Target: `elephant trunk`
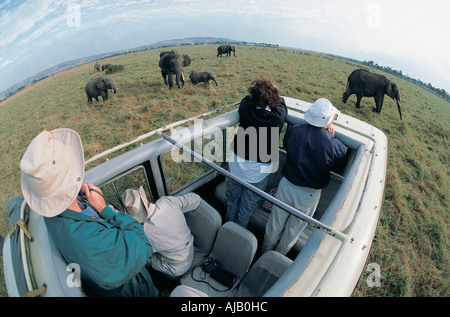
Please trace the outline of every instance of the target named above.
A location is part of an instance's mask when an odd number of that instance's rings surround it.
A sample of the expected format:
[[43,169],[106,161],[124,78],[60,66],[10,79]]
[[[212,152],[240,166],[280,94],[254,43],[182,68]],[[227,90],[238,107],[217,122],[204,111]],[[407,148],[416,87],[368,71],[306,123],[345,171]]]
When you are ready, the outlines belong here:
[[347,101],[349,96],[348,96],[346,92],[344,92],[342,98],[342,102],[345,104]]
[[351,94],[349,92],[349,83],[347,82],[346,88],[344,92],[342,98],[342,102],[345,104],[346,103],[348,99]]
[[112,90],[114,94],[115,93],[118,91],[117,85],[116,87],[115,83],[111,83],[108,88]]
[[401,103],[400,98],[400,94],[398,89],[396,89],[394,98],[397,104],[398,111],[400,116],[401,121],[402,120]]
[[400,99],[398,96],[396,99],[398,111],[399,111],[400,118],[402,121],[402,117],[401,106]]
[[183,84],[184,78],[183,72],[181,68],[180,70],[181,66],[180,68],[174,68],[175,76],[176,83],[178,88],[181,88]]

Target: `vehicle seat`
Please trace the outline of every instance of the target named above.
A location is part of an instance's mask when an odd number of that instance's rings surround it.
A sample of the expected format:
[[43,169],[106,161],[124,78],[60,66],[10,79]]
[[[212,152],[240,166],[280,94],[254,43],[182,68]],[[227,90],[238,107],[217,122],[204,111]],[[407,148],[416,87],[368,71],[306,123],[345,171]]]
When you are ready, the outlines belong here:
[[208,203],[202,199],[200,205],[194,210],[184,214],[188,227],[189,227],[194,238],[194,258],[192,266],[193,267],[203,262],[210,253],[215,241],[220,228],[222,224],[222,220],[220,214],[212,207]]
[[261,256],[255,263],[245,277],[234,296],[241,297],[260,297],[264,295],[281,276],[287,269],[291,265],[293,261],[280,253],[275,251],[268,251]]
[[[19,243],[18,245],[12,245],[12,253],[3,256],[11,259],[13,266],[7,268],[10,273],[9,277],[5,275],[6,282],[10,282],[12,287],[8,292],[9,296],[25,296],[29,291],[24,273],[24,265],[22,261],[22,257],[27,257],[31,265],[27,267],[30,272],[30,281],[33,277],[35,284],[34,289],[43,288],[45,284],[45,292],[39,296],[46,297],[84,297],[85,295],[78,280],[80,272],[79,268],[75,271],[76,263],[67,263],[60,252],[47,230],[44,217],[30,210],[23,197],[24,196],[15,196],[7,205],[7,210],[11,229],[11,225],[16,223],[23,216],[23,220],[27,223],[27,229],[33,238],[27,248],[26,255],[22,254],[20,245],[19,230],[11,231],[7,240],[13,239],[12,243]],[[20,257],[20,262],[15,258]]]
[[203,292],[200,291],[191,287],[184,285],[179,285],[170,293],[170,297],[208,297],[208,295]]
[[194,267],[192,271],[185,274],[180,280],[182,285],[186,285],[205,293],[213,297],[219,297],[226,296],[237,286],[249,269],[257,248],[257,239],[250,231],[233,222],[226,222],[220,229],[210,255],[209,258],[215,259],[221,263],[221,268],[236,276],[236,280],[230,288],[213,279],[210,274],[203,271],[201,265]]

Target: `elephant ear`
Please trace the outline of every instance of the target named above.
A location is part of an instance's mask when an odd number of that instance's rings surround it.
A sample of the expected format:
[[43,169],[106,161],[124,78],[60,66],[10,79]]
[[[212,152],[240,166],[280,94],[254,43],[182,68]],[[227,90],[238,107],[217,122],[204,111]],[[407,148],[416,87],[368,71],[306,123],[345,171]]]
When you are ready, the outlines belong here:
[[191,61],[190,57],[186,54],[183,54],[183,67],[186,67],[190,65]]
[[101,79],[97,81],[96,86],[99,90],[106,90],[106,87],[104,79]]
[[171,69],[172,67],[172,63],[171,65],[172,58],[170,54],[168,53],[169,54],[165,54],[160,60],[159,64],[160,68],[165,69]]
[[389,81],[386,86],[386,93],[389,97],[394,98],[396,95],[397,88],[396,84],[390,81]]
[[167,51],[162,51],[160,54],[160,58],[169,53],[171,52]]

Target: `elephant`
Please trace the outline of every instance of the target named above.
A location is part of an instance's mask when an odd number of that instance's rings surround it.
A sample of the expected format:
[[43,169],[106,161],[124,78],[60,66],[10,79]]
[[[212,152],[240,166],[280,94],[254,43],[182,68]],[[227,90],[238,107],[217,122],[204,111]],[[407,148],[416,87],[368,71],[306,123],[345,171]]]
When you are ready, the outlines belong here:
[[162,51],[160,54],[160,58],[162,58],[165,54],[170,53],[170,51]]
[[229,56],[231,56],[231,52],[233,52],[234,56],[236,56],[235,51],[235,47],[230,45],[222,45],[217,48],[217,57],[222,57],[222,54],[226,54],[227,58]]
[[384,95],[386,94],[396,101],[401,121],[402,117],[400,98],[399,90],[396,84],[382,75],[372,73],[364,69],[357,69],[350,74],[348,78],[346,89],[342,97],[342,101],[346,103],[350,95],[355,94],[357,98],[356,107],[360,109],[360,104],[362,97],[374,97],[376,108],[373,109],[374,112],[380,113],[383,105]]
[[109,63],[105,64],[103,64],[102,67],[102,71],[106,70],[107,69],[108,69],[111,64]]
[[91,79],[86,85],[85,89],[89,104],[92,103],[92,98],[95,98],[97,102],[99,101],[98,96],[102,97],[103,101],[108,100],[108,89],[112,89],[115,94],[118,90],[118,89],[113,79],[109,77],[100,77]]
[[97,62],[94,66],[94,72],[100,72],[100,64],[98,63]]
[[191,61],[190,57],[186,54],[182,54],[176,50],[170,51],[164,51],[160,53],[159,68],[160,66],[162,76],[164,80],[165,84],[169,86],[169,90],[173,88],[173,79],[172,77],[175,73],[177,87],[180,88],[184,85],[184,76],[183,67],[186,67],[190,65]]
[[193,71],[190,75],[190,79],[191,81],[194,85],[201,82],[208,83],[209,83],[209,80],[211,80],[215,82],[217,87],[218,84],[214,73],[209,71]]

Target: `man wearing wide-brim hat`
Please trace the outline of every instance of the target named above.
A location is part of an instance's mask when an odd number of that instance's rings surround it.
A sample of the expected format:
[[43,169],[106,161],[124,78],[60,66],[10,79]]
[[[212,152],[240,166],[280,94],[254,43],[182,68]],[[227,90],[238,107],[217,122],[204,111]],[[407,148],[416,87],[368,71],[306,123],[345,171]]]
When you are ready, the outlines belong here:
[[[318,204],[322,189],[328,185],[330,180],[330,171],[341,171],[345,166],[347,161],[345,145],[339,140],[334,137],[335,133],[332,125],[333,121],[337,119],[339,112],[330,101],[324,98],[319,98],[305,113],[304,118],[307,123],[291,127],[286,133],[284,139],[284,147],[286,151],[286,161],[282,171],[283,177],[279,184],[275,197],[312,217]],[[266,226],[264,241],[262,247],[262,252],[274,250],[286,255],[296,242],[301,233],[307,225],[307,222],[301,220],[278,207],[274,206]]]
[[[21,159],[20,166],[22,173],[21,184],[24,197],[31,209],[44,217],[48,231],[67,263],[78,263],[80,270],[83,290],[89,296],[157,296],[158,292],[145,266],[152,253],[152,248],[140,224],[133,218],[121,212],[116,212],[106,204],[100,189],[92,184],[83,183],[84,173],[84,154],[80,136],[75,131],[63,128],[50,131],[44,131],[34,138]],[[79,194],[84,196],[88,204],[77,198]]]

